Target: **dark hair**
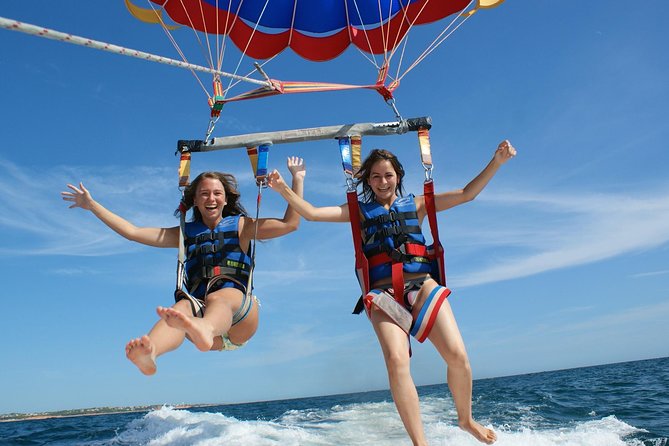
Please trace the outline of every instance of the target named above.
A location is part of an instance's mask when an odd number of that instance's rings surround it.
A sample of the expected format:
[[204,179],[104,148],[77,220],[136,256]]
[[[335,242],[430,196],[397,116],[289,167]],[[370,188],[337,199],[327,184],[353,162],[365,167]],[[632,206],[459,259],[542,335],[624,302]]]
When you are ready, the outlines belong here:
[[246,211],[240,202],[240,195],[236,179],[233,175],[219,172],[204,172],[197,176],[189,186],[187,186],[184,192],[184,202],[187,209],[193,208],[193,221],[201,221],[202,217],[200,211],[194,205],[194,199],[199,185],[202,180],[206,178],[219,180],[222,184],[224,188],[226,196],[226,204],[222,212],[222,216],[239,215],[247,215]]
[[378,161],[386,160],[390,162],[393,167],[398,178],[395,193],[399,196],[404,196],[404,190],[402,182],[405,173],[404,168],[395,155],[389,151],[384,149],[373,149],[363,162],[360,169],[356,174],[356,186],[362,184],[362,191],[358,194],[363,198],[363,202],[371,202],[375,199],[375,195],[368,183],[372,167]]

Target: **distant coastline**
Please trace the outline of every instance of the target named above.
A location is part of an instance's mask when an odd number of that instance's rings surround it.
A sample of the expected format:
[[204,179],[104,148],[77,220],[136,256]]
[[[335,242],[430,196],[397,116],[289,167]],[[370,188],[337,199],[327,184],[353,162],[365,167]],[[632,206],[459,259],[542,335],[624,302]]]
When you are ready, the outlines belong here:
[[59,418],[65,418],[87,416],[106,415],[126,413],[132,413],[149,412],[153,410],[157,410],[164,406],[168,406],[177,409],[185,409],[214,406],[219,404],[213,404],[183,404],[171,405],[167,404],[163,405],[136,406],[130,407],[105,407],[78,409],[49,412],[27,413],[16,413],[0,414],[0,423],[9,422],[40,420]]

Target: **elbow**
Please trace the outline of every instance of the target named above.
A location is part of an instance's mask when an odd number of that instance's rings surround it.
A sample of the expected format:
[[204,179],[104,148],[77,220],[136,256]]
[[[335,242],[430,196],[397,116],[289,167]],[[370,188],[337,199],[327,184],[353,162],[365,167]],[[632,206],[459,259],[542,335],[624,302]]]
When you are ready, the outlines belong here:
[[469,202],[474,201],[479,194],[482,190],[477,190],[476,188],[466,187],[462,190],[462,192],[460,198],[461,199],[461,203],[465,203]]
[[285,225],[286,233],[290,233],[296,231],[299,227],[300,222],[300,218],[298,217],[299,218],[289,220],[285,222]]
[[462,198],[462,202],[460,203],[465,203],[469,202],[474,201],[478,194],[464,194]]

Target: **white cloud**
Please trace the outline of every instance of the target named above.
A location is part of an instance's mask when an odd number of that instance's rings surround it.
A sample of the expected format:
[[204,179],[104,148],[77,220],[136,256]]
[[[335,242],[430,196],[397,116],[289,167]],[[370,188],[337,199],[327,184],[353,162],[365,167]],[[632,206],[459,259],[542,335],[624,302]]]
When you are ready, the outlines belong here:
[[[458,287],[469,286],[523,277],[561,268],[577,266],[643,250],[655,248],[669,242],[669,191],[665,188],[654,192],[648,191],[642,195],[603,194],[541,195],[511,193],[503,194],[487,194],[484,202],[506,207],[514,213],[505,221],[500,229],[494,226],[486,234],[475,234],[479,244],[481,239],[501,245],[513,252],[522,251],[522,254],[496,255],[495,263],[463,276],[452,278]],[[527,221],[531,221],[533,226],[529,230]]]
[[631,275],[631,277],[636,278],[638,278],[656,276],[669,274],[669,270],[661,270],[657,271],[654,271],[642,273],[639,273]]
[[[111,166],[94,171],[84,168],[59,166],[47,171],[23,169],[4,159],[0,159],[0,167],[5,173],[0,182],[3,193],[0,197],[0,205],[3,209],[0,219],[0,228],[13,237],[6,237],[0,253],[16,255],[107,255],[136,250],[133,245],[112,232],[94,217],[81,209],[68,209],[69,204],[61,200],[60,191],[67,191],[66,183],[77,184],[82,179],[95,198],[100,198],[104,205],[137,224],[176,225],[176,220],[169,217],[178,200],[178,194],[169,194],[176,189],[168,186],[166,178],[171,178],[166,169],[147,167],[124,168]],[[165,204],[174,202],[174,206]]]
[[[450,277],[451,286],[462,287],[524,277],[556,269],[581,265],[660,246],[669,241],[669,189],[663,186],[654,191],[646,190],[643,194],[599,194],[582,192],[570,194],[487,193],[476,201],[477,213],[490,206],[505,210],[505,221],[488,225],[464,221],[465,228],[455,231],[448,238],[460,248],[471,250],[478,258],[491,259],[481,269]],[[0,181],[4,193],[0,198],[4,211],[0,217],[0,228],[16,237],[7,238],[0,253],[16,255],[75,255],[98,256],[136,251],[139,247],[114,234],[94,217],[79,209],[70,210],[58,195],[66,183],[85,179],[93,195],[111,209],[139,225],[168,226],[177,224],[170,215],[179,197],[175,187],[172,169],[137,166],[129,168],[109,167],[97,169],[58,166],[44,173],[21,168],[0,158],[0,166],[6,174]],[[352,254],[341,246],[345,231],[331,232],[329,237],[316,239],[302,231],[299,237],[299,256],[291,254],[290,268],[286,268],[284,257],[286,245],[274,243],[263,249],[263,276],[292,283],[306,280],[310,277],[348,277],[351,272],[349,266]],[[333,193],[330,184],[320,183],[318,188]],[[267,210],[274,211],[280,201],[273,200]],[[241,183],[251,182],[251,175],[241,175]],[[323,255],[331,258],[330,263],[323,264]],[[644,275],[667,274],[666,270]],[[474,227],[486,228],[475,232]]]

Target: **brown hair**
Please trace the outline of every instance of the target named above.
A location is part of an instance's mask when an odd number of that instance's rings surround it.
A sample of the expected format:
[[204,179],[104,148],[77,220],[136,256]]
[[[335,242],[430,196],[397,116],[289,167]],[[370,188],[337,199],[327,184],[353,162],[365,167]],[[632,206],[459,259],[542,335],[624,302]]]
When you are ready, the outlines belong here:
[[206,178],[219,180],[222,184],[224,188],[227,202],[222,212],[223,217],[234,215],[247,215],[246,211],[240,202],[240,195],[236,179],[233,175],[225,173],[211,171],[209,172],[204,172],[197,176],[189,186],[184,190],[184,202],[187,209],[193,208],[193,221],[201,221],[202,217],[199,210],[194,205],[194,199],[199,185],[202,180]]
[[404,190],[402,182],[405,173],[404,168],[395,155],[389,151],[384,149],[373,149],[363,162],[360,169],[356,175],[356,186],[362,184],[362,190],[359,194],[363,199],[363,201],[369,203],[375,199],[375,195],[368,182],[373,165],[379,161],[386,160],[390,162],[398,178],[397,184],[395,192],[398,196],[404,196]]

